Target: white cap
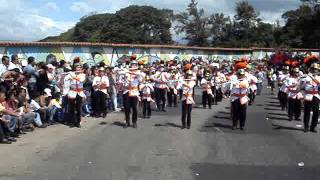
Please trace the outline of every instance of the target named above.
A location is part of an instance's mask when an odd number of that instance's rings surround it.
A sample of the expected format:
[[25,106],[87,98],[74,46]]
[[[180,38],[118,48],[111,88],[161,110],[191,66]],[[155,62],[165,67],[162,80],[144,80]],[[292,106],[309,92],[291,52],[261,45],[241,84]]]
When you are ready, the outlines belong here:
[[21,59],[21,65],[25,67],[25,66],[29,65],[28,64],[27,60],[23,59],[22,61]]
[[55,68],[52,64],[48,64],[47,67],[49,69],[55,69]]
[[45,92],[47,96],[52,96],[51,91],[51,89],[47,88],[45,88],[44,91]]

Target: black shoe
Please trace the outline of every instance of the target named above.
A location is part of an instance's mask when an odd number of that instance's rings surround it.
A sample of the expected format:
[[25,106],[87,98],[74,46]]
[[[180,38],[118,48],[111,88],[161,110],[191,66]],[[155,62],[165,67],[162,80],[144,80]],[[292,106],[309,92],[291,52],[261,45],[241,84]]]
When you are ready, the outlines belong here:
[[209,109],[212,109],[212,107],[209,107]]
[[299,118],[295,118],[295,121],[301,121],[301,119]]
[[236,126],[232,126],[232,130],[236,130]]
[[12,144],[12,142],[6,139],[2,139],[4,140],[0,140],[0,144]]
[[305,126],[304,131],[305,133],[309,131],[310,130],[306,127]]
[[44,124],[38,127],[39,128],[47,128],[47,125]]
[[103,113],[102,117],[105,118],[107,115],[107,113]]
[[244,128],[245,127],[240,127],[240,131],[241,129],[243,132]]
[[142,118],[145,119],[148,117],[144,115]]
[[17,140],[15,138],[11,137],[7,137],[7,140],[11,142],[16,142]]
[[190,129],[190,126],[187,126],[187,129]]
[[166,110],[164,109],[161,110],[164,112],[166,112]]
[[181,128],[181,129],[185,129],[186,127],[186,125],[182,125]]
[[124,128],[128,128],[128,124],[124,124],[123,127]]
[[311,132],[316,133],[317,133],[317,130],[315,129],[310,129]]
[[137,124],[135,122],[133,125],[133,128],[137,128]]

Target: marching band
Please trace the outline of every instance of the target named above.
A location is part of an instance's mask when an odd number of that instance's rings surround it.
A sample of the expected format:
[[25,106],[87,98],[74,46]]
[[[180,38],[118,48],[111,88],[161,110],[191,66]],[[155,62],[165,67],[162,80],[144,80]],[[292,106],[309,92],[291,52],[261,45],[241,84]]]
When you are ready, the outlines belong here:
[[[250,61],[244,58],[233,61],[233,64],[217,63],[208,63],[204,61],[188,62],[183,62],[179,63],[172,60],[167,62],[161,61],[151,66],[146,64],[142,61],[137,61],[137,57],[134,54],[126,65],[120,64],[114,71],[117,87],[117,91],[122,93],[122,97],[125,117],[125,128],[130,127],[132,122],[133,127],[137,129],[138,111],[138,107],[142,108],[143,118],[150,118],[154,108],[160,112],[166,112],[167,107],[177,107],[179,102],[181,106],[181,129],[190,129],[192,116],[192,108],[195,103],[195,87],[202,88],[202,105],[204,109],[207,108],[212,109],[212,105],[220,101],[224,98],[230,98],[231,108],[232,129],[245,130],[247,111],[247,106],[253,105],[255,100],[256,96],[261,94],[264,79],[268,79],[268,86],[273,89],[277,84],[278,90],[277,94],[282,112],[287,110],[289,121],[295,120],[300,122],[301,110],[302,104],[304,108],[303,119],[305,132],[316,132],[316,127],[318,123],[319,107],[320,98],[319,91],[320,76],[318,75],[320,67],[318,63],[319,59],[313,56],[304,58],[304,73],[297,63],[286,63],[281,66],[268,68],[258,65],[253,68],[249,66]],[[68,95],[69,110],[74,116],[74,122],[76,126],[80,126],[81,118],[81,110],[80,105],[85,97],[83,90],[83,82],[86,77],[82,72],[81,66],[78,62],[74,65],[75,71],[69,76],[70,82],[70,88]],[[101,117],[106,117],[106,107],[105,100],[108,95],[109,80],[105,72],[105,67],[100,67],[94,71],[94,76],[92,86],[95,111],[96,116]],[[311,126],[309,123],[311,115]]]

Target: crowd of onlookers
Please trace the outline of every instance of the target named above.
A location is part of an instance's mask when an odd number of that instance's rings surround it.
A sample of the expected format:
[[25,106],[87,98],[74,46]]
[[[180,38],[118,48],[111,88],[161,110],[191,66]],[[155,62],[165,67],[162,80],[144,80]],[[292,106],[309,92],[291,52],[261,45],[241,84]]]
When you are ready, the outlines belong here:
[[[30,57],[25,61],[20,61],[17,55],[12,55],[11,57],[5,56],[2,57],[2,64],[0,64],[0,114],[0,143],[9,144],[16,141],[16,138],[27,132],[32,131],[36,128],[43,128],[58,123],[63,123],[69,125],[68,118],[67,102],[66,95],[68,92],[68,86],[64,80],[66,75],[72,70],[72,65],[63,60],[58,62],[54,61],[48,63],[40,62],[38,64],[34,57]],[[114,77],[111,67],[106,67],[103,62],[97,66],[89,67],[87,64],[83,64],[83,70],[86,75],[86,79],[84,83],[84,91],[87,97],[83,103],[82,110],[82,116],[90,116],[100,117],[100,114],[94,114],[92,107],[94,107],[91,100],[92,83],[94,76],[100,67],[104,67],[104,73],[108,74],[110,84],[108,88],[107,108],[111,110],[120,111],[121,104],[118,104]],[[80,62],[80,58],[75,58],[73,63]]]

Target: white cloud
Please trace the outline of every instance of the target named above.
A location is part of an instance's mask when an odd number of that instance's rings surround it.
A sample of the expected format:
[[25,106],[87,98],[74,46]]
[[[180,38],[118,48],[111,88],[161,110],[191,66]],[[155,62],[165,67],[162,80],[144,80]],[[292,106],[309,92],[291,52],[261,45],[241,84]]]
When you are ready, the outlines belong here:
[[72,27],[76,23],[64,21],[56,21],[50,18],[40,15],[36,9],[28,10],[22,0],[14,0],[8,1],[4,0],[0,0],[0,40],[19,40],[26,41],[37,40],[53,35],[57,35],[63,32]]
[[60,10],[59,6],[54,2],[48,2],[45,6],[47,10],[52,11],[59,12]]
[[71,11],[79,13],[88,13],[93,11],[96,10],[87,3],[85,2],[73,2],[71,7],[70,8]]

